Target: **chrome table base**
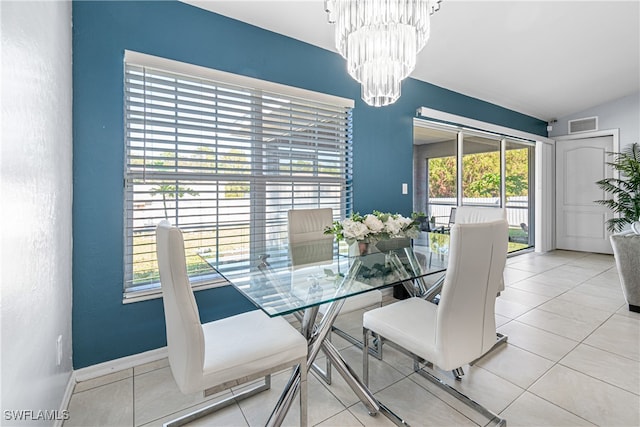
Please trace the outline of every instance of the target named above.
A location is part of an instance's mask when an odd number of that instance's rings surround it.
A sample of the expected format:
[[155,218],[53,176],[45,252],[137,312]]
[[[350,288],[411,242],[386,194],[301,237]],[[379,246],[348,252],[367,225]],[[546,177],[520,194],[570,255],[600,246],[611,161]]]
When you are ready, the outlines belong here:
[[[302,317],[302,331],[310,332],[307,336],[309,347],[306,370],[310,370],[320,350],[324,352],[331,364],[342,377],[365,406],[371,416],[381,413],[399,426],[407,426],[408,424],[378,401],[340,354],[327,337],[344,303],[344,298],[331,302],[328,309],[320,322],[314,329],[316,311],[313,315],[307,315],[308,311],[314,308],[308,309]],[[300,387],[300,370],[295,370],[281,397],[273,411],[266,425],[271,426],[280,426],[293,401]]]
[[[301,332],[308,341],[307,372],[313,368],[314,362],[320,350],[324,352],[330,363],[343,378],[365,406],[371,416],[381,413],[399,426],[407,426],[407,423],[378,401],[340,354],[330,341],[329,336],[335,321],[346,299],[342,298],[331,301],[320,322],[316,323],[318,307],[311,307],[306,309],[301,313],[296,314],[296,318],[301,321]],[[284,419],[300,387],[301,370],[295,370],[281,397],[273,411],[266,425],[271,426],[280,426]],[[397,253],[391,253],[386,256],[385,262],[395,266],[397,271],[402,274],[402,283],[416,294],[423,295],[428,292],[423,279],[412,280],[399,258]],[[340,295],[341,291],[350,289],[353,284],[362,265],[361,261],[355,260],[350,266],[345,280],[336,291],[336,295]],[[413,271],[420,271],[417,259],[411,250],[405,247],[405,254]],[[259,268],[268,279],[272,276],[269,264],[264,258]],[[381,358],[381,343],[380,348],[376,348],[372,353],[377,357]],[[271,277],[270,282],[274,284],[278,283],[277,279]],[[365,344],[358,341],[359,346]],[[367,345],[366,352],[370,351]]]

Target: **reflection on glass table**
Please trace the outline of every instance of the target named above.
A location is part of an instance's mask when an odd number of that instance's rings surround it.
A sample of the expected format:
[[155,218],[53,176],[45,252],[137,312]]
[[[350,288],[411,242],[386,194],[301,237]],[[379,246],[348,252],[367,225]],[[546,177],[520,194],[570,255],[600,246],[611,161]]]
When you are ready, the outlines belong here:
[[[308,339],[309,349],[306,370],[310,369],[320,350],[324,352],[332,364],[373,416],[380,412],[398,425],[407,425],[404,421],[377,400],[327,338],[333,324],[347,297],[402,284],[412,296],[424,296],[429,290],[428,277],[444,272],[447,264],[447,252],[438,250],[431,258],[431,247],[405,247],[353,257],[339,255],[326,262],[297,265],[293,267],[287,255],[296,250],[297,254],[315,250],[319,245],[312,241],[284,251],[280,248],[262,252],[245,269],[232,269],[203,254],[203,258],[254,304],[271,317],[292,314],[301,322],[301,333]],[[281,425],[299,388],[300,372],[295,371],[272,413],[267,425]],[[317,320],[319,305],[328,304],[321,319]]]
[[[432,245],[431,249],[419,247],[413,248],[402,248],[387,252],[380,252],[354,257],[340,256],[326,262],[305,264],[294,267],[278,253],[273,262],[270,253],[261,254],[245,269],[226,269],[224,264],[219,264],[205,253],[202,258],[257,306],[271,316],[283,315],[377,289],[403,284],[407,287],[411,295],[422,295],[426,289],[422,289],[425,277],[445,271],[447,262],[445,246]],[[307,242],[306,246],[313,247],[313,242]]]

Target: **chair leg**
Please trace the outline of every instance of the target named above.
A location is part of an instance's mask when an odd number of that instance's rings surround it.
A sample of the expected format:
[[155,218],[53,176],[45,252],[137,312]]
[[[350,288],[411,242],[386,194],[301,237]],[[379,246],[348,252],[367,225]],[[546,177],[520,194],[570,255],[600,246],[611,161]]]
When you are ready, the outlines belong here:
[[509,336],[496,332],[496,342],[490,349],[486,351],[483,355],[469,363],[470,366],[473,366],[476,362],[489,353],[495,350],[499,345],[507,343],[508,337]]
[[436,377],[432,374],[422,369],[417,373],[422,376],[454,397],[490,420],[487,426],[489,425],[497,427],[506,427],[507,424],[506,419],[500,417],[494,413],[443,381]]
[[300,424],[306,426],[307,420],[307,401],[306,397],[307,393],[306,387],[307,387],[307,361],[306,357],[298,361],[300,362],[292,369],[291,376],[270,415],[264,427],[277,427],[281,426],[291,406],[294,402],[297,394],[300,394],[302,399],[300,402]]
[[369,331],[367,328],[363,328],[363,352],[362,350],[363,358],[363,382],[366,387],[370,386],[369,385],[369,368],[368,364],[369,360]]
[[[165,423],[163,427],[178,427],[189,423],[195,420],[206,416],[235,403],[255,395],[263,391],[270,389],[271,383],[271,374],[264,376],[264,383],[246,390],[240,393],[231,396],[225,399],[218,401],[211,405],[207,406],[185,415],[179,418]],[[207,396],[207,392],[205,390],[205,396]]]
[[307,369],[304,369],[301,365],[301,372],[300,395],[300,427],[306,427],[308,423],[308,404],[307,406],[308,398],[308,392]]
[[[362,350],[362,342],[350,335],[336,327],[333,327],[332,331],[338,336],[355,345]],[[375,357],[379,360],[382,360],[382,346],[374,336],[373,345],[370,344],[369,349],[370,354]]]
[[331,375],[331,363],[327,358],[324,371],[319,365],[314,362],[311,366],[311,369],[319,379],[323,380],[327,385],[331,385],[332,380]]
[[[331,385],[332,381],[332,366],[329,357],[325,357],[325,368],[323,371],[315,361],[311,366],[311,368],[320,379],[324,380],[327,385]],[[331,343],[331,334],[328,334],[326,339]]]
[[458,367],[453,370],[452,371],[456,381],[461,381],[462,377],[464,374],[462,367]]

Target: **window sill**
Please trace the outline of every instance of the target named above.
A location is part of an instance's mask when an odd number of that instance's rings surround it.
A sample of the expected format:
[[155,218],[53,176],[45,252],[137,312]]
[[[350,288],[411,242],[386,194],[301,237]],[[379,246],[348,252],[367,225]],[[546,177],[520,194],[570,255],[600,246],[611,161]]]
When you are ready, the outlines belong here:
[[[129,304],[148,300],[157,299],[162,297],[162,291],[158,282],[158,286],[148,290],[131,291],[123,293],[123,304]],[[230,285],[228,281],[222,277],[216,274],[205,278],[195,278],[190,281],[194,292],[209,289]]]

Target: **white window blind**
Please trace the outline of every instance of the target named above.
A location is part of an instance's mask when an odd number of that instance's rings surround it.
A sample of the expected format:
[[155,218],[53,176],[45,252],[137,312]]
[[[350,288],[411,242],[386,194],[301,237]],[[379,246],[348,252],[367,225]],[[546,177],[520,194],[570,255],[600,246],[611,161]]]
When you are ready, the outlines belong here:
[[[191,280],[209,287],[216,277],[200,255],[216,258],[222,273],[245,269],[267,249],[286,255],[286,232],[287,210],[294,208],[332,207],[336,219],[350,212],[352,204],[351,108],[343,103],[327,103],[328,96],[284,87],[281,93],[269,89],[281,86],[219,72],[223,79],[215,80],[150,66],[125,58],[125,273],[124,288],[125,300],[159,292],[159,278],[156,259],[155,230],[156,224],[165,218],[181,228],[184,234],[188,270]],[[279,262],[272,256],[270,262]]]

